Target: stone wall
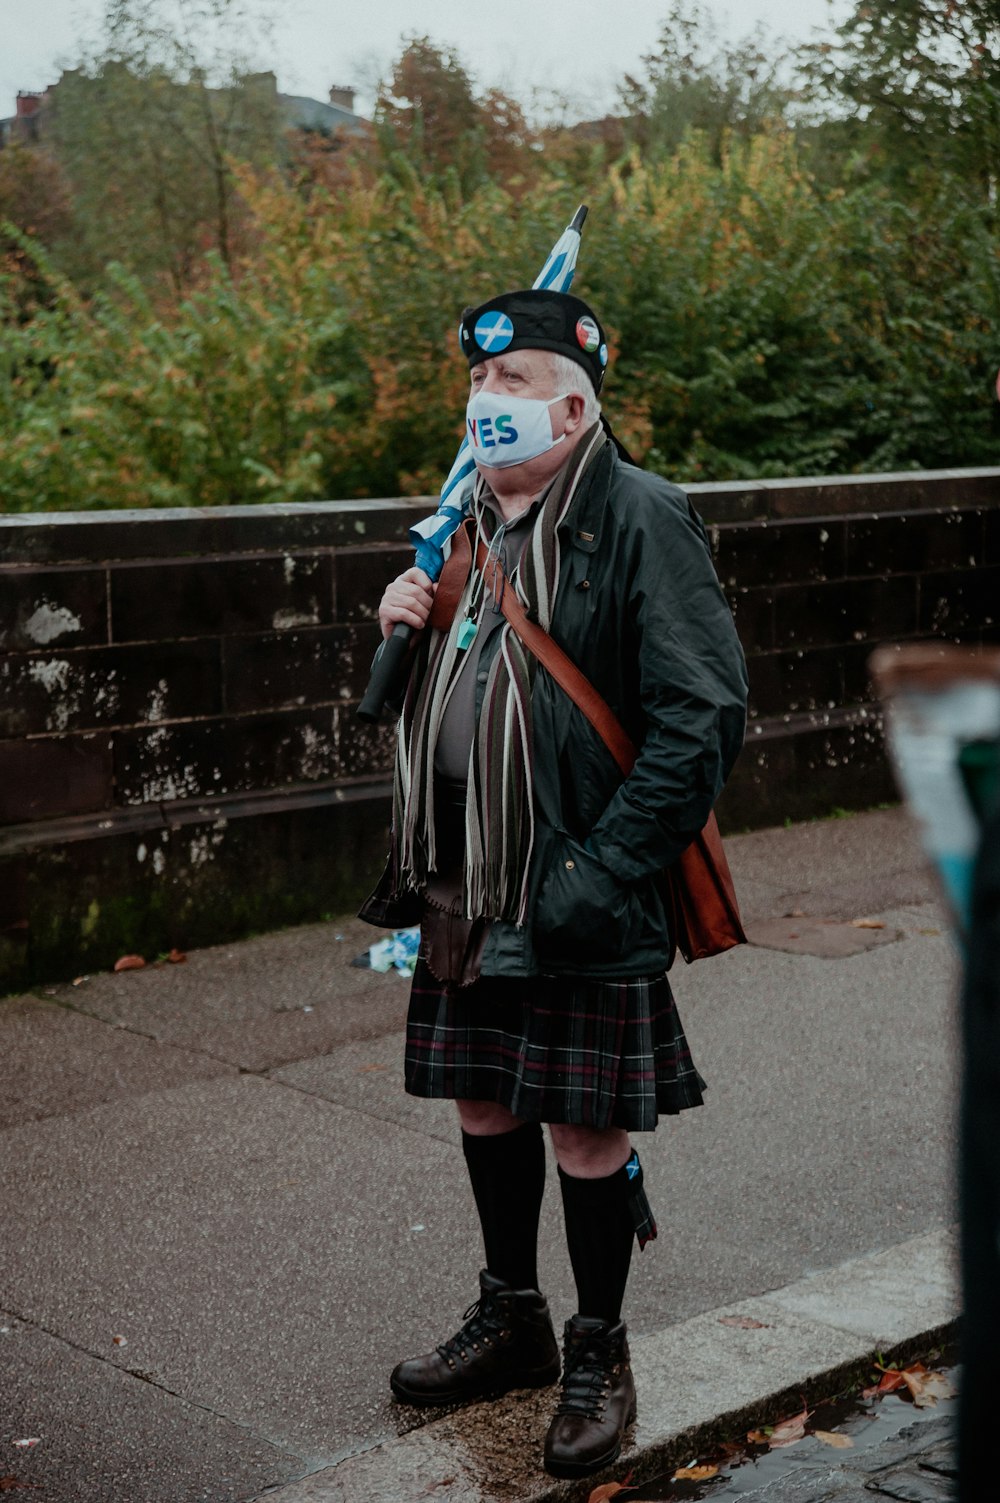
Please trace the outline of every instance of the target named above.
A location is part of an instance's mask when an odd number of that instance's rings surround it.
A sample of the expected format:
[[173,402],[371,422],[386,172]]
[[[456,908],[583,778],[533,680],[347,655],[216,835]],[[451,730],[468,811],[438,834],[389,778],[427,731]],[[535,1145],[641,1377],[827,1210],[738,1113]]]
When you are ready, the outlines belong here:
[[[374,612],[385,581],[411,560],[405,528],[433,504],[425,500],[0,518],[0,987],[109,965],[124,950],[152,955],[349,909],[378,873],[388,814],[393,727],[365,727],[353,715],[377,640]],[[725,825],[740,828],[872,804],[893,796],[865,667],[877,643],[933,636],[965,641],[996,640],[1000,595],[1000,470],[690,487],[710,527],[716,562],[748,656],[752,698],[748,745],[719,810]]]

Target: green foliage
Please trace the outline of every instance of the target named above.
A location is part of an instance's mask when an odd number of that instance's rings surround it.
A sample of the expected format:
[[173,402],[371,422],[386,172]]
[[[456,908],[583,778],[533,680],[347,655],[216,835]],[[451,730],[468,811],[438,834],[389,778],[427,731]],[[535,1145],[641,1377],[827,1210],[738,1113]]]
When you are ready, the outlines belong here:
[[638,145],[645,156],[673,156],[691,130],[700,132],[709,145],[714,160],[720,164],[728,140],[734,136],[750,139],[787,114],[791,90],[779,81],[782,60],[760,28],[735,44],[724,40],[712,13],[700,4],[674,0],[661,24],[656,51],[644,58],[645,78],[626,78],[621,90],[628,141]]
[[472,80],[453,49],[436,47],[428,37],[411,37],[376,102],[375,121],[382,135],[383,151],[391,159],[396,150],[403,153],[407,160],[423,172],[451,169],[466,189],[482,179],[484,172],[480,112],[474,96]]
[[[124,261],[146,281],[165,276],[178,294],[196,282],[206,250],[214,250],[230,265],[241,247],[241,206],[235,191],[231,157],[261,167],[278,162],[283,150],[283,130],[273,73],[252,73],[247,55],[239,49],[252,29],[253,11],[247,0],[181,0],[184,30],[174,32],[167,0],[107,0],[102,46],[78,68],[64,74],[53,94],[49,134],[75,200],[75,234],[61,238],[55,248],[62,266],[86,286],[96,281],[109,260]],[[235,34],[241,41],[232,45],[212,39]]]
[[379,89],[375,111],[377,140],[383,164],[388,171],[414,169],[421,177],[451,183],[466,196],[492,176],[508,183],[527,170],[533,136],[520,105],[496,87],[477,98],[472,79],[453,48],[436,46],[427,35],[410,37],[388,80]]
[[[147,29],[138,0],[112,0],[116,53],[60,96],[79,103],[78,133],[108,147],[89,179],[64,138],[43,192],[32,187],[22,158],[0,154],[0,193],[15,223],[0,228],[0,508],[12,511],[218,504],[436,492],[460,438],[468,374],[453,337],[461,307],[530,280],[579,201],[591,206],[575,289],[593,302],[612,335],[605,410],[638,460],[680,482],[995,463],[999,428],[994,393],[1000,296],[994,203],[963,157],[966,124],[987,101],[994,56],[978,51],[953,86],[935,173],[911,171],[912,138],[895,135],[887,70],[885,105],[804,127],[783,121],[789,103],[750,41],[725,50],[698,24],[699,8],[674,5],[627,119],[597,133],[550,132],[533,141],[515,102],[495,92],[480,98],[455,53],[412,38],[380,97],[377,135],[299,173],[259,165],[248,129],[193,156],[194,123],[133,144],[100,136],[106,83],[187,120],[224,74],[169,59],[169,37]],[[65,216],[65,171],[73,185],[80,263],[24,235],[36,201]],[[872,3],[841,29],[837,67],[865,26],[906,59],[891,16],[945,14],[946,6]],[[909,40],[937,68],[955,68],[954,44],[916,29]],[[944,89],[914,63],[912,84],[930,121]],[[237,0],[203,0],[214,12],[234,9]],[[97,273],[115,236],[117,263]],[[213,110],[245,96],[213,93]],[[966,6],[978,25],[991,7]]]
[[[17,273],[7,278],[0,415],[0,468],[6,510],[229,503],[432,492],[441,483],[459,436],[467,374],[452,339],[459,310],[502,286],[527,281],[574,204],[569,185],[544,183],[518,201],[489,183],[464,200],[455,189],[385,176],[372,187],[360,174],[335,203],[314,192],[307,205],[278,180],[241,182],[255,224],[255,251],[234,276],[217,255],[207,258],[201,287],[169,307],[160,306],[135,275],[117,267],[100,295],[87,302],[37,254],[46,294],[25,317]],[[823,196],[801,172],[789,134],[733,148],[719,168],[695,138],[670,161],[646,166],[635,156],[594,188],[578,285],[612,329],[616,354],[605,405],[617,429],[646,465],[682,481],[989,463],[997,448],[991,388],[1000,289],[996,253],[984,213],[942,187],[921,210],[896,202],[877,184]],[[499,251],[482,226],[505,225]]]
[[[640,397],[647,407],[653,437],[646,464],[676,477],[721,479],[987,463],[995,457],[996,434],[991,386],[998,307],[997,260],[985,215],[956,199],[948,183],[919,211],[896,202],[878,185],[822,196],[799,170],[791,138],[771,137],[731,153],[716,172],[691,142],[666,169],[635,166],[620,182],[613,207],[601,212],[587,248],[588,283],[597,305],[618,332],[620,351],[611,389]],[[596,238],[612,242],[595,258]]]
[[68,233],[72,221],[67,185],[58,161],[47,149],[29,146],[15,140],[0,151],[0,219],[10,221],[20,230],[47,243]]
[[52,278],[54,301],[28,321],[11,327],[3,346],[4,378],[0,386],[0,464],[6,510],[200,505],[306,499],[324,492],[324,462],[360,397],[360,377],[349,321],[318,264],[275,265],[275,249],[237,286],[218,256],[208,262],[206,284],[163,318],[138,279],[121,268],[110,268],[108,289],[86,306],[66,282]]
[[982,200],[994,196],[1000,172],[1000,12],[994,0],[858,0],[831,40],[822,40],[801,49],[800,58],[814,92],[857,120],[853,133],[855,143],[868,151],[874,172],[898,185],[944,168]]

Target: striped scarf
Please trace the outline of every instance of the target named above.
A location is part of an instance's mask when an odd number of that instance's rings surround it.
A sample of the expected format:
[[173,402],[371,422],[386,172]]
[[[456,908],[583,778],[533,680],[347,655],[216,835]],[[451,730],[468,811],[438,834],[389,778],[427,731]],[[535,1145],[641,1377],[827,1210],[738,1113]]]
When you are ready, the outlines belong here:
[[[467,787],[463,916],[507,919],[522,925],[526,916],[529,867],[534,838],[531,694],[537,661],[506,622],[488,674],[481,713],[471,751]],[[399,722],[394,783],[394,828],[399,834],[400,874],[419,891],[436,867],[434,792],[434,750],[448,700],[467,658],[458,644],[458,634],[473,602],[483,602],[484,585],[473,547],[474,564],[448,631],[432,631],[425,674],[413,674]],[[559,525],[570,508],[586,470],[608,440],[599,423],[585,435],[549,487],[520,561],[509,580],[532,619],[549,631],[560,573]],[[488,542],[497,524],[483,500],[486,486],[480,477],[471,503],[477,538]]]

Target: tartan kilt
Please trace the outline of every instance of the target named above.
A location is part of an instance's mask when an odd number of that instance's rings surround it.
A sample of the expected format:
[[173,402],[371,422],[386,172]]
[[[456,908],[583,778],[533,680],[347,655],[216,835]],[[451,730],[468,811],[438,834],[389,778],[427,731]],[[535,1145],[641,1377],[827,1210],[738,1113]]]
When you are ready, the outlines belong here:
[[420,1097],[496,1101],[524,1120],[652,1132],[660,1114],[672,1115],[701,1103],[705,1083],[694,1066],[667,976],[613,980],[545,976],[526,978],[482,977],[460,990],[437,981],[422,958],[417,960],[412,983],[406,1029],[405,1086],[408,1093]]

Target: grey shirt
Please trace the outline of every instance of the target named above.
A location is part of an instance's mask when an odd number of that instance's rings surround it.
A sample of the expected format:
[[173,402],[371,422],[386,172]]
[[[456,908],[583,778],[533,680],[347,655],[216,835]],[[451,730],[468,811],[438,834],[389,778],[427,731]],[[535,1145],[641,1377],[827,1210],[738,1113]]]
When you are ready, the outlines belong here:
[[[496,636],[505,621],[502,611],[488,593],[477,611],[478,631],[467,649],[443,717],[434,754],[435,773],[446,781],[467,784],[471,750],[476,731],[476,686],[485,684],[496,649]],[[504,527],[498,553],[504,573],[509,577],[519,561],[538,514],[540,501],[536,501],[519,517]],[[496,504],[486,497],[486,503],[502,523]]]

